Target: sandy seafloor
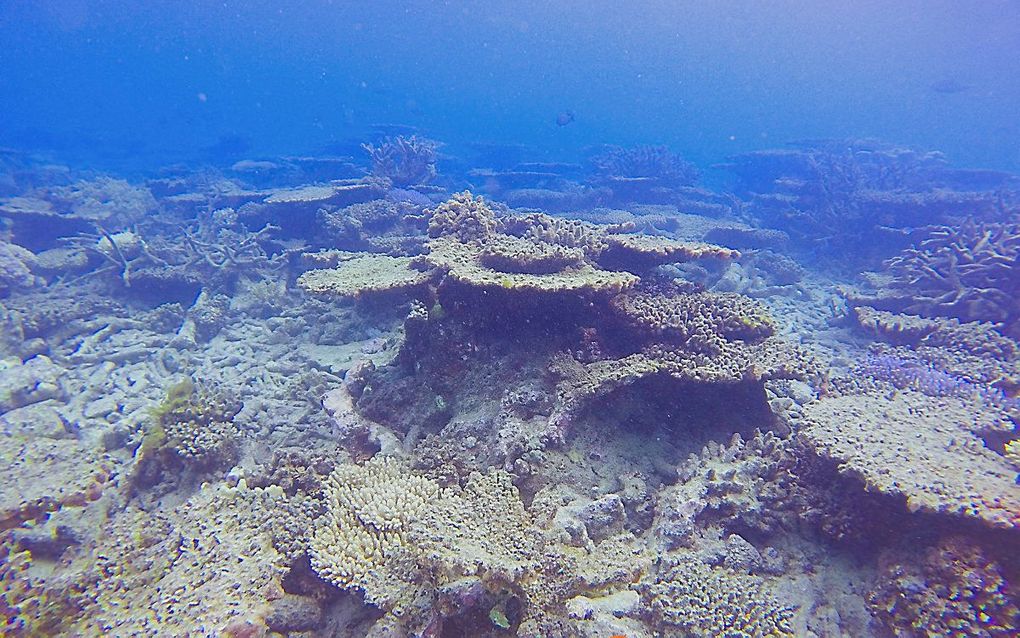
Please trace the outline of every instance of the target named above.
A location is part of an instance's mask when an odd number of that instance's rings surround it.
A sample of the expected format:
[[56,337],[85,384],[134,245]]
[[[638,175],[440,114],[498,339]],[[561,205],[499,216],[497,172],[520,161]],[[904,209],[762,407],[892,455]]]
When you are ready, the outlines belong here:
[[1020,187],[1015,176],[954,170],[930,157],[890,146],[797,148],[742,156],[729,167],[736,180],[728,190],[701,188],[681,160],[659,149],[615,149],[589,167],[539,163],[435,175],[435,156],[401,137],[371,164],[363,158],[261,158],[221,169],[173,169],[147,180],[122,180],[6,152],[0,181],[0,468],[0,634],[15,636],[627,636],[1015,636],[1018,630],[1020,365]]

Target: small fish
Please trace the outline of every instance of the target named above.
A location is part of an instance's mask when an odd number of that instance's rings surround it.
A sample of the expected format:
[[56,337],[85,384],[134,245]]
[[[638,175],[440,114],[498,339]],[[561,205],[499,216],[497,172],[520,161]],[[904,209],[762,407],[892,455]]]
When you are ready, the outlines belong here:
[[972,85],[966,84],[952,78],[945,78],[945,79],[934,82],[928,87],[935,92],[945,94],[955,94],[967,91],[972,87]]
[[558,114],[556,120],[556,124],[561,127],[565,126],[575,121],[575,117],[572,110],[567,110]]

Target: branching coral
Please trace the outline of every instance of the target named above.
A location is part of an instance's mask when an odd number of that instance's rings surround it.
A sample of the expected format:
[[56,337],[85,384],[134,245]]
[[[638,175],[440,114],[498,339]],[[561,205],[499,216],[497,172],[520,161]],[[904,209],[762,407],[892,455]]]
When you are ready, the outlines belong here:
[[883,258],[903,248],[910,240],[910,229],[934,223],[948,223],[952,216],[965,215],[981,216],[1001,213],[1001,197],[991,190],[957,191],[944,157],[940,153],[918,151],[869,140],[823,140],[807,142],[794,149],[762,151],[735,156],[727,166],[738,178],[737,191],[751,200],[745,212],[767,226],[783,230],[799,240],[795,246],[818,253],[854,258]]
[[466,191],[455,195],[435,208],[426,212],[428,216],[428,233],[430,237],[452,236],[465,243],[481,242],[489,238],[497,228],[496,212],[480,197],[474,197]]
[[963,321],[981,321],[999,324],[1005,333],[1020,338],[1020,223],[985,223],[969,218],[957,227],[938,227],[915,249],[909,249],[887,262],[889,280],[883,280],[876,306],[920,315],[955,317]]
[[371,144],[362,144],[363,149],[370,155],[373,176],[389,179],[393,185],[400,188],[424,185],[436,177],[436,169],[438,142],[422,137],[412,135],[411,137],[398,136],[394,138],[387,138],[376,147]]
[[[336,467],[325,487],[327,513],[319,522],[310,543],[311,565],[322,578],[344,589],[363,591],[366,601],[390,613],[383,621],[403,624],[405,631],[442,623],[441,615],[461,612],[496,592],[519,592],[534,568],[535,540],[527,531],[529,520],[510,477],[501,471],[472,475],[464,487],[441,490],[436,482],[411,472],[404,463],[392,457],[377,456],[361,465],[347,464]],[[444,592],[476,588],[478,594],[451,600]],[[444,596],[449,609],[438,604]]]

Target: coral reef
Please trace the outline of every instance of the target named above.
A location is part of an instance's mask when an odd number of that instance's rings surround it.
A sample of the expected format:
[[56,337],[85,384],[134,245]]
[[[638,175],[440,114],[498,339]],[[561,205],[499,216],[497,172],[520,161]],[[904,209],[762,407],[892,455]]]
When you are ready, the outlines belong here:
[[[1009,325],[1016,180],[948,171],[940,156],[859,142],[813,145],[737,159],[738,195],[693,186],[694,168],[664,148],[611,149],[597,160],[594,178],[578,167],[495,156],[490,169],[470,171],[444,155],[444,180],[436,180],[436,144],[405,136],[367,147],[372,173],[345,158],[253,157],[223,169],[170,168],[141,186],[54,169],[0,177],[0,271],[0,371],[0,631],[3,635],[445,637],[767,636],[1008,635],[1016,634],[1020,347]],[[913,243],[875,295],[839,294],[828,270],[848,242],[866,258]],[[963,280],[961,302],[929,309],[940,284],[915,274],[925,268]],[[512,204],[551,204],[561,216],[515,208],[443,186],[469,183]]]

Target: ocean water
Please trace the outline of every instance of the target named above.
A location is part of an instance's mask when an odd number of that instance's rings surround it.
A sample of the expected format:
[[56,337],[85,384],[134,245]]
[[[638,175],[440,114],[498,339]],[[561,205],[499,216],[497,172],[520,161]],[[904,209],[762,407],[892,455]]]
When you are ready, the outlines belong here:
[[417,2],[0,1],[0,636],[264,636],[301,637],[1016,636],[1020,630],[1020,41],[1020,6],[1013,2]]

